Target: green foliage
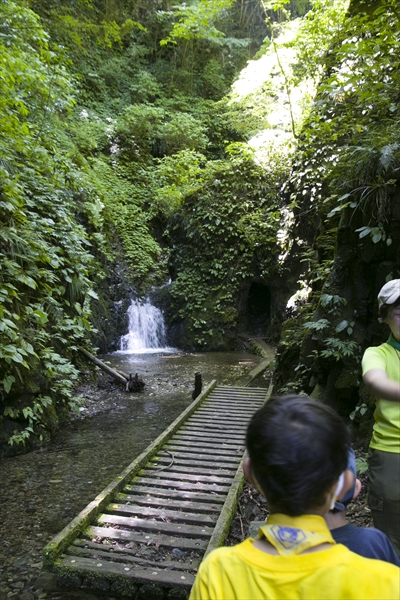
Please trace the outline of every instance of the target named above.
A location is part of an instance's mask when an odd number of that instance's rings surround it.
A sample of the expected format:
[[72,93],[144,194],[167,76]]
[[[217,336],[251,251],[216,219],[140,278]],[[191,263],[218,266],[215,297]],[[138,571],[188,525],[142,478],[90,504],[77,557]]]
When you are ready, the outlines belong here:
[[203,124],[187,112],[169,111],[157,106],[142,104],[128,106],[115,125],[116,150],[121,161],[130,163],[137,162],[148,162],[153,157],[160,157],[173,154],[183,150],[202,150],[206,145],[207,141]]
[[154,178],[156,183],[155,194],[151,209],[156,215],[158,211],[167,216],[170,216],[176,212],[183,203],[185,198],[200,189],[203,181],[204,167],[207,161],[205,156],[193,150],[182,150],[175,154],[159,159],[154,171]]
[[186,320],[187,327],[193,334],[193,344],[198,346],[217,347],[223,344],[224,335],[236,329],[239,315],[238,294],[246,281],[250,281],[255,273],[271,275],[274,269],[278,269],[277,256],[282,249],[277,242],[277,234],[280,224],[279,178],[282,174],[278,167],[271,178],[266,177],[262,169],[254,163],[252,150],[244,144],[235,143],[227,147],[227,156],[225,160],[209,162],[198,175],[197,188],[186,196],[179,212],[172,216],[167,235],[171,249],[170,268],[177,274],[173,281],[171,294],[175,301],[174,305],[176,316]]
[[[395,204],[397,200],[399,159],[398,132],[400,115],[398,102],[400,42],[397,2],[385,0],[372,5],[352,2],[348,11],[345,2],[313,2],[293,43],[298,59],[289,82],[291,86],[308,77],[318,83],[317,95],[300,130],[296,129],[298,136],[291,177],[284,189],[290,195],[295,216],[295,230],[308,249],[304,254],[305,280],[313,291],[313,300],[303,322],[306,334],[297,350],[298,372],[297,385],[310,393],[317,384],[323,386],[329,379],[331,372],[351,374],[346,385],[347,398],[354,393],[360,379],[360,358],[365,346],[366,316],[358,313],[358,293],[361,285],[373,285],[371,276],[351,272],[357,256],[361,264],[396,260],[391,247],[395,239]],[[339,382],[331,392],[343,397]],[[357,416],[365,416],[358,408]],[[321,331],[319,324],[326,324]]]
[[358,413],[361,417],[362,416],[367,413],[368,409],[368,406],[364,402],[356,406],[355,410],[351,413],[350,412],[349,418],[352,420],[354,420]]
[[355,341],[349,340],[342,340],[335,338],[331,338],[329,337],[324,340],[327,349],[321,352],[321,356],[324,358],[333,358],[337,361],[345,359],[347,357],[351,357],[359,359],[361,358],[359,350],[359,345]]
[[[371,15],[360,13],[348,17],[342,25],[339,43],[330,48],[329,63],[325,57],[321,65],[336,66],[327,70],[319,88],[317,101],[314,105],[309,122],[302,132],[304,148],[301,167],[296,170],[293,179],[294,188],[310,195],[311,202],[323,203],[322,212],[333,217],[342,211],[359,210],[366,216],[366,225],[378,221],[385,222],[389,198],[393,194],[396,178],[395,170],[398,163],[398,151],[397,146],[399,119],[397,97],[400,50],[400,41],[396,2],[385,0],[380,8]],[[313,148],[312,156],[306,148]],[[330,186],[325,190],[324,181]]]
[[[102,197],[104,205],[103,216],[107,225],[111,228],[110,237],[114,238],[113,249],[118,252],[118,243],[122,244],[122,255],[131,271],[131,279],[138,285],[142,284],[149,275],[158,276],[165,275],[162,270],[162,265],[157,263],[162,250],[152,234],[150,221],[152,215],[143,211],[142,200],[142,195],[128,179],[118,174],[106,160],[99,158],[91,161],[91,177],[96,186],[98,192]],[[115,241],[115,232],[117,236]]]
[[188,5],[184,4],[175,7],[173,12],[174,18],[179,20],[174,25],[172,30],[167,38],[160,41],[160,45],[165,45],[169,43],[176,44],[178,39],[188,40],[197,39],[205,39],[209,41],[210,39],[223,37],[225,35],[215,27],[214,23],[219,14],[232,6],[233,0],[199,0],[197,3]]
[[320,319],[314,322],[307,322],[303,324],[303,327],[307,329],[317,331],[321,331],[329,327],[331,322],[326,319]]
[[[89,282],[92,257],[89,251],[91,241],[83,222],[95,232],[98,221],[97,199],[87,186],[87,179],[57,148],[63,127],[60,117],[72,108],[72,87],[59,55],[48,47],[48,36],[41,28],[38,18],[33,12],[7,0],[0,4],[1,62],[0,127],[0,269],[0,370],[2,374],[1,414],[19,416],[29,424],[22,433],[11,438],[11,442],[25,442],[31,433],[41,432],[43,409],[49,405],[72,402],[72,387],[79,374],[72,361],[78,345],[84,342],[90,331],[90,297],[97,297]],[[12,402],[27,390],[33,391],[33,400],[18,409],[13,408]]]
[[368,470],[368,464],[367,457],[358,457],[356,460],[356,468],[358,475],[360,475],[364,473]]

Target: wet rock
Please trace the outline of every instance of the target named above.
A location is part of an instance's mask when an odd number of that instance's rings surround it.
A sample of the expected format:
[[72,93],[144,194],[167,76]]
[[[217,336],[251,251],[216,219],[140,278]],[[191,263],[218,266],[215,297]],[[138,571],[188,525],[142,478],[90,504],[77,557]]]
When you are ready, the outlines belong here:
[[59,586],[57,582],[57,578],[56,574],[47,572],[42,572],[37,578],[34,583],[34,589],[38,590],[49,591],[59,591]]
[[188,553],[181,550],[178,548],[173,548],[171,552],[172,555],[177,558],[184,558],[187,554]]
[[253,538],[257,538],[259,528],[264,525],[265,525],[265,520],[261,521],[253,521],[249,523],[248,536]]
[[19,590],[23,588],[24,587],[24,583],[21,581],[17,581],[19,582],[12,583],[11,586],[14,590]]
[[27,563],[27,559],[23,557],[21,557],[14,561],[13,566],[14,569],[18,569],[19,570],[25,567]]
[[[18,600],[34,600],[35,598],[35,596],[30,592],[24,592],[19,596]],[[1,595],[0,597],[1,599]]]
[[155,553],[156,555],[156,550],[154,548],[148,547],[144,547],[146,548],[141,549],[141,554],[145,556],[153,556]]

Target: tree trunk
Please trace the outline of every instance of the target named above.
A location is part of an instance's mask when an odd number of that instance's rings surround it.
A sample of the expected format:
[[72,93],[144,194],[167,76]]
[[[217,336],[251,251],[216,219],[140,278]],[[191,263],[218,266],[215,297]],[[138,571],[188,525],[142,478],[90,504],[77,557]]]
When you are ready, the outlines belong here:
[[129,378],[125,377],[120,373],[116,371],[110,367],[94,356],[84,348],[79,348],[80,351],[90,360],[97,366],[105,372],[121,383],[126,384]]

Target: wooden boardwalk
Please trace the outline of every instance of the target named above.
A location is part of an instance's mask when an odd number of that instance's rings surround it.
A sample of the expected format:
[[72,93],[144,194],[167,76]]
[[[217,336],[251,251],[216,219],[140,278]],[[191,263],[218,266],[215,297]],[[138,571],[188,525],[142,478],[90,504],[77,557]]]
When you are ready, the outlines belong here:
[[145,583],[156,583],[168,589],[179,587],[188,589],[192,586],[200,561],[213,549],[222,544],[227,533],[241,487],[243,483],[242,462],[244,451],[244,436],[249,417],[265,402],[267,390],[263,388],[216,386],[215,380],[208,387],[145,452],[141,455],[44,549],[44,563],[46,567],[57,572],[63,582],[76,587],[80,585],[105,592],[129,594]]

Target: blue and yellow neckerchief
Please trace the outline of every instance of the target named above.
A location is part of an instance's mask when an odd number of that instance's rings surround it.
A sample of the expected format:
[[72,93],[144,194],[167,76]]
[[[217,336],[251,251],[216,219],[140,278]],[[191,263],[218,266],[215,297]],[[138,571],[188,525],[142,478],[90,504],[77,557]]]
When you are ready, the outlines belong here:
[[325,543],[335,544],[335,543],[322,517],[311,515],[307,515],[299,517],[289,517],[286,515],[274,514],[269,517],[267,524],[260,527],[258,535],[259,539],[265,537],[268,542],[278,551],[279,555],[283,556],[299,554],[310,548],[318,546]]
[[395,339],[392,333],[391,333],[387,341],[387,343],[393,347],[397,350],[400,351],[400,342]]

